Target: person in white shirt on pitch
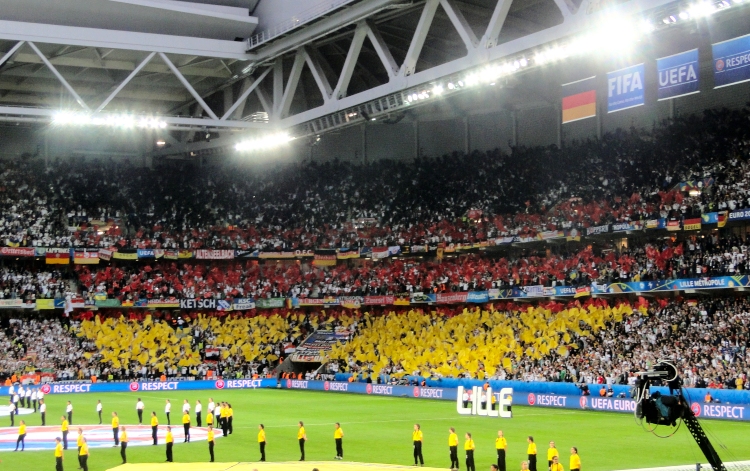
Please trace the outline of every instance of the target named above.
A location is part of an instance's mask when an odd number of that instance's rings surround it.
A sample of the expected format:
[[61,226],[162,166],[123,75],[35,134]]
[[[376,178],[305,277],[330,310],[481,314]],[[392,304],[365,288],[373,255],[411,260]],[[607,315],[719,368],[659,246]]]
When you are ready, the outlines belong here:
[[73,411],[73,407],[71,401],[67,401],[66,412],[69,424],[70,425],[74,424],[73,423],[72,417]]
[[185,398],[182,408],[183,414],[186,413],[188,413],[189,414],[191,407],[188,400],[186,399]]
[[170,426],[171,424],[170,414],[171,412],[171,403],[169,399],[166,400],[165,409],[165,413],[167,420],[168,424],[166,425]]
[[196,403],[195,407],[196,421],[197,427],[201,427],[202,425],[202,405],[200,400],[197,400]]
[[43,400],[45,395],[43,391],[41,389],[37,389],[37,399],[38,401],[42,401]]
[[22,384],[21,384],[18,389],[17,394],[19,398],[20,402],[16,404],[16,407],[21,408],[19,407],[24,407],[25,395],[25,389]]
[[213,398],[209,398],[209,401],[207,406],[207,410],[209,414],[213,414],[214,413],[215,405]]
[[31,394],[31,399],[33,406],[34,411],[36,414],[37,410],[38,398],[37,392],[37,389],[34,389]]
[[9,407],[10,426],[14,428],[14,423],[16,412],[16,407],[12,400],[11,401],[10,399],[8,409]]
[[143,413],[145,406],[143,402],[142,403],[141,398],[138,398],[136,406],[136,408],[138,416],[139,425],[142,425],[142,421]]
[[98,400],[97,403],[96,407],[96,411],[98,415],[99,419],[99,425],[102,425],[102,414],[103,406],[100,400]]
[[16,392],[13,396],[12,401],[14,405],[16,408],[20,407],[19,403],[20,397],[19,399],[19,394]]
[[40,425],[45,426],[46,424],[46,409],[47,407],[45,401],[40,399],[39,410],[41,416],[42,424]]
[[26,402],[26,406],[27,408],[31,408],[32,407],[31,403],[32,399],[32,388],[28,387],[26,390],[25,394]]

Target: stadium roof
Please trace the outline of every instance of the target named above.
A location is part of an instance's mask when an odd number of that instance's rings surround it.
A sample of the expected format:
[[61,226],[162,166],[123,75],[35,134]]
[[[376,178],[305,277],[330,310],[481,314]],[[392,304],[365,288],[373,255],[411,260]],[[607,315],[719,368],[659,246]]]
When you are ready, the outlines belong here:
[[[677,2],[671,0],[308,0],[301,2],[287,0],[0,0],[0,117],[46,122],[60,109],[92,113],[144,113],[161,117],[173,129],[293,129],[296,134],[315,134],[360,122],[367,117],[385,117],[403,111],[411,94],[453,74],[518,57],[536,48],[568,38],[594,26],[605,16],[638,16]],[[188,145],[168,152],[193,150]]]

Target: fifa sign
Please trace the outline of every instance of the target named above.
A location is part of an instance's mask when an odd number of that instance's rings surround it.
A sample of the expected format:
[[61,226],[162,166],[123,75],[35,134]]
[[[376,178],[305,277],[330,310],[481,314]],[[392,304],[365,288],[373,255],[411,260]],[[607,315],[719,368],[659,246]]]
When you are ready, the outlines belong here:
[[[505,418],[512,418],[512,410],[511,412],[513,388],[502,388],[497,396],[496,410],[492,410],[492,404],[491,399],[493,396],[492,388],[488,388],[485,392],[487,400],[485,401],[483,406],[479,399],[482,392],[482,387],[476,386],[472,387],[470,391],[462,386],[459,386],[457,390],[456,403],[457,412],[461,415],[472,415]],[[470,400],[468,406],[464,408],[464,394],[469,395]]]

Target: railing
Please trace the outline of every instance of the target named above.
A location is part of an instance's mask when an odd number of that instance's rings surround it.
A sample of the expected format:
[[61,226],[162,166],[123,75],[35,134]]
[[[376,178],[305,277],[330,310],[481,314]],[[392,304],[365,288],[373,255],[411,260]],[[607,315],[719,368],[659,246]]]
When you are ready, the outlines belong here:
[[305,24],[327,13],[353,2],[354,0],[330,0],[329,2],[323,3],[302,12],[294,16],[286,21],[254,35],[247,39],[247,46],[248,50],[252,49],[279,36],[287,32]]

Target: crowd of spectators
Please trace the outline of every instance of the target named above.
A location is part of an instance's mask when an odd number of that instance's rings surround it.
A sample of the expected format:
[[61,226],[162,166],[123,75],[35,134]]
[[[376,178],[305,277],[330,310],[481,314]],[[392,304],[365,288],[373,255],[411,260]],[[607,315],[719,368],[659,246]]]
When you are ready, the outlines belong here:
[[[38,299],[64,299],[67,295],[77,292],[74,275],[68,271],[59,269],[39,268],[28,264],[12,263],[4,263],[0,268],[0,299],[19,299],[26,303],[32,303]],[[70,281],[74,281],[71,287]]]
[[6,378],[15,374],[32,373],[38,370],[52,372],[60,380],[78,378],[79,372],[88,375],[90,367],[83,354],[92,346],[72,335],[67,323],[56,317],[43,318],[39,316],[7,317],[3,316],[0,321],[0,377]]
[[92,269],[86,266],[76,267],[81,287],[92,297],[98,294],[124,301],[166,298],[213,298],[217,299],[282,297],[313,298],[328,296],[346,296],[387,295],[420,292],[434,293],[461,292],[534,285],[553,286],[576,286],[594,283],[608,284],[620,282],[748,274],[747,254],[750,242],[737,235],[713,232],[706,236],[693,236],[683,241],[663,240],[642,245],[631,242],[629,247],[616,249],[605,244],[601,247],[587,247],[571,253],[529,254],[512,257],[496,255],[468,255],[436,261],[426,261],[420,258],[374,261],[364,260],[354,264],[341,264],[329,267],[305,263],[218,262],[211,264],[204,262],[184,263],[168,262],[111,265]]
[[[409,162],[381,161],[361,166],[340,162],[294,164],[260,171],[235,164],[197,169],[163,168],[152,170],[117,162],[67,160],[48,164],[36,160],[0,163],[0,238],[24,246],[92,247],[219,248],[275,250],[473,242],[504,236],[532,236],[541,231],[590,227],[611,222],[670,217],[694,216],[706,211],[748,207],[750,195],[747,143],[749,109],[708,111],[663,123],[651,130],[614,131],[597,140],[579,142],[563,147],[515,147],[509,155],[499,151],[459,153]],[[683,181],[699,182],[701,191],[690,194],[674,188]]]
[[356,334],[353,341],[334,349],[331,357],[337,360],[338,370],[373,376],[387,375],[392,379],[412,375],[426,377],[464,377],[478,379],[567,382],[594,384],[635,384],[638,371],[648,370],[660,360],[666,359],[677,366],[688,387],[750,389],[747,379],[750,368],[750,302],[741,297],[716,297],[703,300],[658,301],[649,307],[642,301],[637,310],[626,304],[611,306],[598,300],[565,306],[555,303],[526,308],[510,304],[495,305],[486,310],[440,309],[436,315],[415,310],[375,317],[355,315],[360,322],[350,327]]

